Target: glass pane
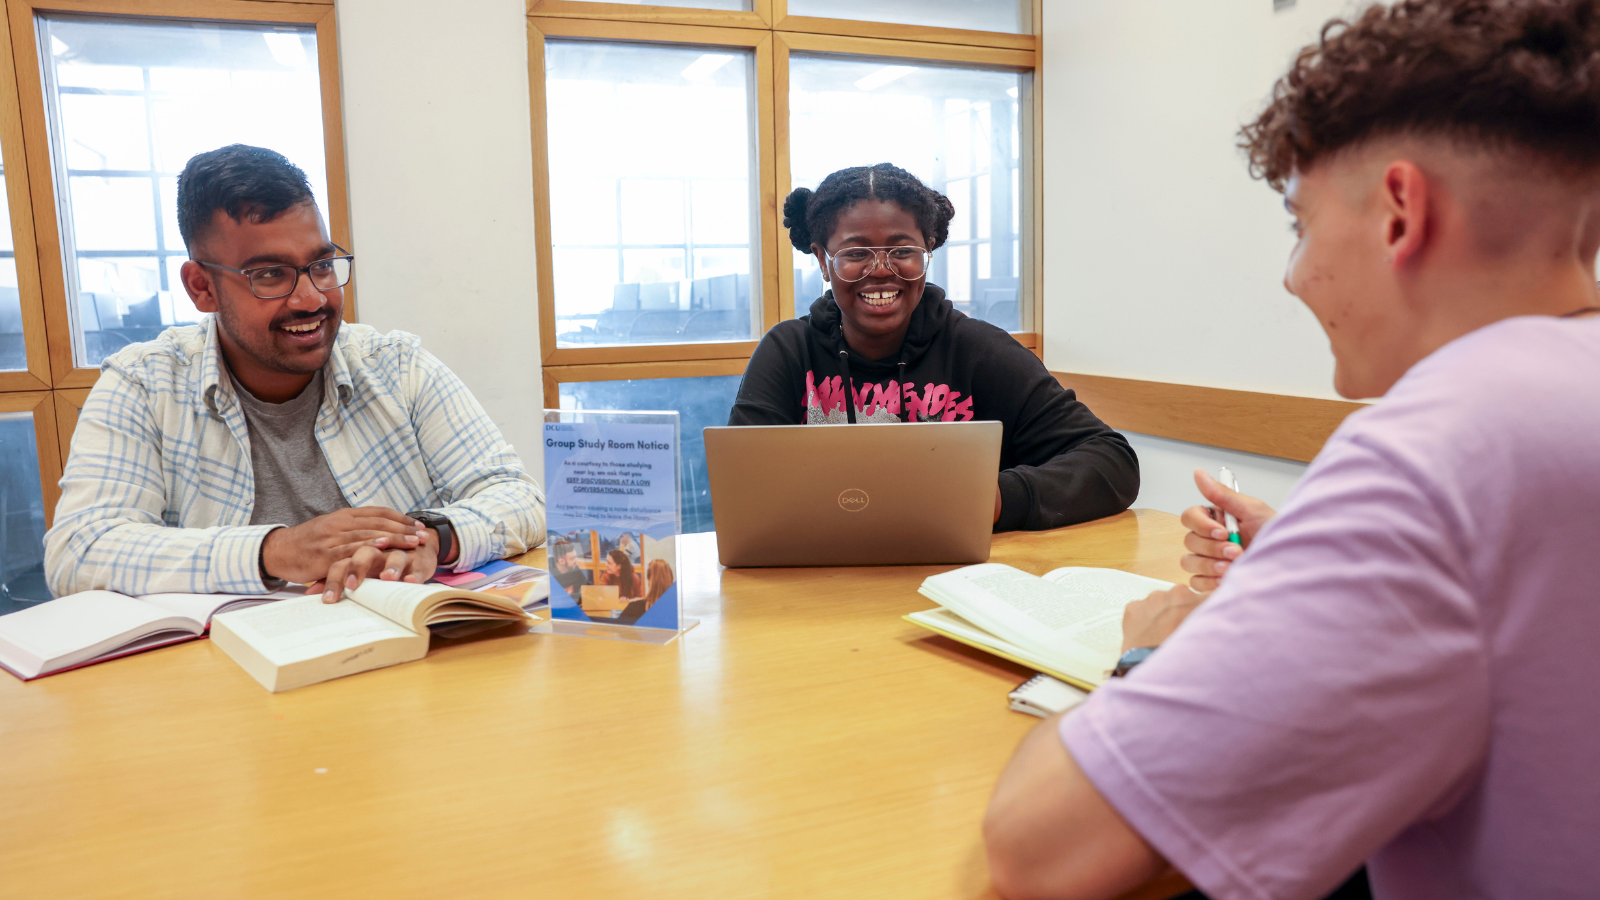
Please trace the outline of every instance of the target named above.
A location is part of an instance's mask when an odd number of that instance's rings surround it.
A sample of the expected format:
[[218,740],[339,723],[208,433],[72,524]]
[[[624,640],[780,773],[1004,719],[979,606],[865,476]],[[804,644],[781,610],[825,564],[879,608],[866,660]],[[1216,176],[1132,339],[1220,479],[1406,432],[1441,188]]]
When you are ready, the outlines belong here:
[[[893,61],[796,54],[791,58],[790,132],[793,185],[816,188],[824,177],[838,169],[887,161],[906,169],[951,199],[956,211],[945,246],[935,253],[928,281],[944,288],[958,310],[1014,332],[1022,327],[1020,175],[1027,158],[1018,119],[1023,75],[1015,72]],[[896,128],[875,130],[872,142],[854,143],[836,139],[840,111],[894,108]],[[815,257],[796,251],[794,255],[795,315],[805,315],[825,288]],[[997,180],[1012,189],[993,190]]]
[[559,346],[748,340],[756,334],[760,303],[751,291],[757,264],[751,237],[757,208],[753,154],[753,55],[745,52],[637,44],[550,40],[546,46],[556,331]]
[[0,370],[11,371],[27,369],[25,337],[23,329],[20,297],[9,213],[8,197],[4,180],[4,168],[0,165]]
[[[176,275],[187,253],[176,226],[176,177],[192,155],[237,142],[276,149],[305,170],[321,209],[328,209],[315,33],[311,27],[93,18],[61,15],[40,17],[39,29],[57,182],[61,187],[60,218],[77,365],[96,367],[105,355],[131,343],[153,339],[165,327],[199,320]],[[6,319],[4,290],[0,290],[0,368],[5,366]]]
[[683,524],[685,534],[714,531],[703,437],[704,427],[726,425],[742,376],[727,376],[565,383],[559,385],[559,405],[561,409],[638,411],[651,410],[677,410],[680,415],[683,479],[681,487]]
[[893,23],[1006,33],[1031,33],[1031,3],[1027,0],[789,0],[788,11],[790,15]]
[[44,576],[43,559],[43,539],[45,532],[45,514],[33,419],[29,412],[0,413],[0,615],[12,612],[29,605],[26,601],[43,601],[51,598]]

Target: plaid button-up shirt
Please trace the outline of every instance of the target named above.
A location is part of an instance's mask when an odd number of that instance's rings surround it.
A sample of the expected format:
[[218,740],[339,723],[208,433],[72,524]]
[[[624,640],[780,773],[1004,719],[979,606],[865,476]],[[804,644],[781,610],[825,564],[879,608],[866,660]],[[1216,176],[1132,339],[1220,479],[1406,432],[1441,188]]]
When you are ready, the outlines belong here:
[[[259,563],[261,542],[276,525],[250,525],[256,495],[247,424],[219,351],[213,318],[199,324],[168,329],[154,341],[130,346],[107,358],[75,428],[53,526],[44,538],[49,586],[58,595],[91,589],[107,589],[135,595],[158,592],[264,592]],[[407,333],[378,334],[371,326],[343,324],[324,374],[322,400],[314,426],[316,439],[345,498],[353,506],[385,506],[402,512],[429,509],[448,516],[461,553],[452,568],[463,570],[532,548],[544,537],[543,495],[515,452],[461,381]]]

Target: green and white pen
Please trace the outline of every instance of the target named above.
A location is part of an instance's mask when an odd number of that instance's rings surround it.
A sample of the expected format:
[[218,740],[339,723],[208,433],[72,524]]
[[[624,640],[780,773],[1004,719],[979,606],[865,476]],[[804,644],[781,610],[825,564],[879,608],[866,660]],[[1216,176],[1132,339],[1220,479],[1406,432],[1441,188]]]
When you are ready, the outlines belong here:
[[[1236,545],[1242,545],[1237,519],[1231,514],[1216,506],[1212,507],[1213,516],[1216,520],[1225,524],[1228,532],[1228,541]],[[1220,467],[1216,479],[1219,483],[1235,492],[1239,491],[1238,481],[1227,467]]]

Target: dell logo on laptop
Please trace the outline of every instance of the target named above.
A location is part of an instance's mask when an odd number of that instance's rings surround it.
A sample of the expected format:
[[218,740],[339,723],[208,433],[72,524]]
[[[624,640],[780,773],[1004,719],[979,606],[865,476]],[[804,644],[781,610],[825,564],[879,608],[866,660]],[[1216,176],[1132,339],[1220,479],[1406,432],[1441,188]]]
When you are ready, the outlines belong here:
[[860,511],[866,508],[869,502],[869,497],[866,492],[858,489],[846,489],[838,496],[838,504],[844,510],[852,512]]

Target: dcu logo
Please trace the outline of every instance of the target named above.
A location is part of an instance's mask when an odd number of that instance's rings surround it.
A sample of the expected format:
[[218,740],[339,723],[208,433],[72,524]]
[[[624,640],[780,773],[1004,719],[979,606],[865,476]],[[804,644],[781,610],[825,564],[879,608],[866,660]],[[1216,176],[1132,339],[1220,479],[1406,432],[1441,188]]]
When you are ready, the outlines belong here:
[[868,506],[869,498],[867,492],[857,489],[846,489],[838,496],[838,503],[841,508],[850,512],[855,512],[863,510]]

